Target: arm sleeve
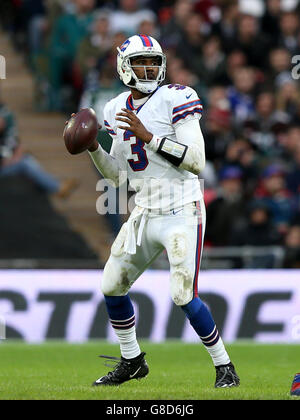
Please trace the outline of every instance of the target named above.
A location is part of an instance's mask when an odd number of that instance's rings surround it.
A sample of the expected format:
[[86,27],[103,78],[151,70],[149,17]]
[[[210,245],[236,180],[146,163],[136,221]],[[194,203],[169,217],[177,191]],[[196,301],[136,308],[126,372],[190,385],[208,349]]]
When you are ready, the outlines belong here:
[[125,182],[127,178],[127,174],[121,167],[118,162],[117,157],[114,157],[113,154],[109,154],[104,150],[102,148],[99,143],[98,149],[93,152],[88,152],[94,164],[99,171],[108,182],[112,185],[116,187],[120,186]]
[[[183,125],[182,123],[176,126],[175,131],[176,135],[176,139],[178,143],[187,147],[183,160],[179,166],[179,168],[186,170],[196,175],[197,175],[204,169],[206,160],[205,155],[205,147],[203,135],[200,126],[198,119],[189,119]],[[156,136],[153,136],[152,140],[147,146],[153,151],[157,152],[161,142],[162,142],[162,139]]]
[[197,176],[204,169],[206,160],[205,155],[205,147],[203,135],[200,126],[198,119],[192,119],[183,124],[179,124],[175,131],[176,133],[176,138],[178,142],[187,145],[188,147],[183,161],[179,167],[193,173]]

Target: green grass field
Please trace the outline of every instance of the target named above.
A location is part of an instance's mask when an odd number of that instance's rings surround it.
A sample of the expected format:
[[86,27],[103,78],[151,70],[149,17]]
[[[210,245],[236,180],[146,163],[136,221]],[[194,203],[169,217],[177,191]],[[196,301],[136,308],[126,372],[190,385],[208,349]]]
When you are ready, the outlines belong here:
[[241,387],[229,389],[214,389],[215,371],[205,348],[199,344],[185,344],[177,341],[158,344],[141,341],[141,347],[147,354],[146,358],[150,368],[148,377],[140,381],[133,380],[115,388],[99,388],[91,387],[91,382],[111,370],[103,365],[104,360],[96,356],[100,354],[119,356],[119,347],[102,341],[85,344],[69,344],[61,342],[49,342],[45,344],[33,345],[3,340],[0,344],[0,400],[15,399],[61,399],[84,400],[90,399],[103,400],[161,400],[254,399],[298,399],[289,395],[291,384],[295,373],[300,372],[300,345],[265,345],[246,343],[237,343],[226,346],[241,378]]

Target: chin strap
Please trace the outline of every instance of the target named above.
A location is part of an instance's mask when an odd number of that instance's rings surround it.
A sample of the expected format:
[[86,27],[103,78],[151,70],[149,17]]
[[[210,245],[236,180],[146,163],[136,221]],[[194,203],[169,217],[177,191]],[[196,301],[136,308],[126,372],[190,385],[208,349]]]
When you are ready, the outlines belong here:
[[149,94],[154,92],[158,87],[158,83],[157,81],[153,81],[151,82],[136,82],[135,87],[137,90],[143,93],[149,93]]

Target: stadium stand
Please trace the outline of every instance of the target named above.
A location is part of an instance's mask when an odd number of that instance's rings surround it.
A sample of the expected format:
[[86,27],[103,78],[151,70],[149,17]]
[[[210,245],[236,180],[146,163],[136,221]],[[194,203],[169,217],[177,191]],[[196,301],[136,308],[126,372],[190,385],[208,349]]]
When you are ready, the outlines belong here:
[[0,208],[0,228],[1,232],[0,249],[1,260],[0,267],[4,265],[14,267],[8,260],[16,260],[28,266],[29,264],[26,260],[33,261],[33,265],[40,268],[49,265],[49,260],[52,268],[61,268],[74,268],[74,261],[80,260],[81,266],[94,264],[95,268],[98,257],[78,233],[71,229],[64,217],[54,210],[46,195],[38,192],[31,181],[24,176],[0,177],[0,202],[4,204]]

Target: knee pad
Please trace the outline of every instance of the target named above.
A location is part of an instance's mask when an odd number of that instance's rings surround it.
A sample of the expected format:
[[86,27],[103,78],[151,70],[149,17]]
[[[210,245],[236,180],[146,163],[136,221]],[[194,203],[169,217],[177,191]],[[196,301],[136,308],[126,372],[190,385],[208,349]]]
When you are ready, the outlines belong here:
[[177,266],[172,270],[171,275],[171,295],[172,299],[176,305],[181,306],[188,304],[193,298],[193,276],[189,270],[181,266]]
[[127,294],[131,286],[131,283],[128,277],[128,274],[125,269],[120,269],[119,265],[110,259],[109,259],[104,268],[102,280],[101,285],[101,290],[104,295],[109,296],[123,296]]
[[185,234],[183,233],[175,233],[169,238],[167,248],[169,261],[171,266],[177,266],[183,263],[186,257],[187,253],[187,239]]

